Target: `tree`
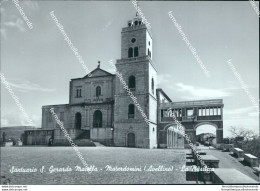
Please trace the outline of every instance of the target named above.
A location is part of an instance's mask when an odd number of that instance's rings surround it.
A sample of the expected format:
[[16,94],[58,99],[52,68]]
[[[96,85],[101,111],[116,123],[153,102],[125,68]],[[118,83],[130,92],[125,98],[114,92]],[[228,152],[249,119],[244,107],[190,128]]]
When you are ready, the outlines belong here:
[[254,139],[258,137],[256,133],[253,132],[255,131],[248,129],[246,129],[242,127],[239,127],[231,126],[229,130],[230,130],[231,133],[233,138],[239,137],[243,137],[245,141],[245,143],[248,143],[248,141]]
[[234,145],[235,146],[243,149],[245,153],[249,153],[257,157],[260,163],[260,139],[256,137],[258,137],[258,136],[254,131],[246,129],[240,127],[240,128],[232,126],[231,125],[230,131],[233,137],[233,138],[241,136],[244,137],[244,141],[240,142],[241,143],[235,142]]

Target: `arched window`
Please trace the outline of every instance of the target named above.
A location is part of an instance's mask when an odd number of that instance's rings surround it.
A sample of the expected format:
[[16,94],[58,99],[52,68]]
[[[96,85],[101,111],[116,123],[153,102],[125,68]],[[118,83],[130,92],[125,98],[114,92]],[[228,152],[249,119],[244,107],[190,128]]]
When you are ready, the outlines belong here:
[[131,27],[131,23],[129,21],[128,26]]
[[128,51],[128,58],[132,58],[133,56],[133,48],[131,46]]
[[134,57],[138,57],[139,56],[138,51],[138,47],[135,47],[134,50]]
[[79,113],[76,113],[75,118],[75,125],[76,129],[81,129],[81,113],[77,112]]
[[100,110],[96,110],[94,113],[93,118],[93,127],[102,127],[102,112]]
[[135,25],[138,25],[138,21],[135,21]]
[[128,109],[128,118],[134,118],[135,112],[135,108],[134,104],[129,104]]
[[98,98],[101,94],[101,88],[102,87],[98,86],[96,88],[96,95]]
[[76,89],[76,97],[82,97],[81,91],[83,90],[79,87]]
[[139,21],[139,25],[141,25],[141,21]]
[[152,77],[151,84],[152,92],[154,95],[154,79]]
[[129,79],[129,80],[128,84],[129,88],[135,88],[136,84],[135,81],[135,77],[134,76],[130,76]]

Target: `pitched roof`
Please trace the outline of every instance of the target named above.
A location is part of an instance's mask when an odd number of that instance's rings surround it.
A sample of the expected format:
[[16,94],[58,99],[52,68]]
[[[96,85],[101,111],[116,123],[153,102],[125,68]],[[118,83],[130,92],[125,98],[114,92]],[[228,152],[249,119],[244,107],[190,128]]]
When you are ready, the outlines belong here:
[[[106,71],[101,69],[98,67],[89,73],[92,74],[92,76],[91,77],[107,76],[114,76],[114,75]],[[90,78],[87,74],[86,76],[82,77],[85,78]]]
[[[88,74],[82,78],[75,78],[70,80],[75,80],[89,78],[98,77],[111,76],[115,76],[115,75],[108,72],[104,70],[99,68],[98,66],[97,68],[92,71]],[[91,74],[91,77],[87,76],[90,74]]]

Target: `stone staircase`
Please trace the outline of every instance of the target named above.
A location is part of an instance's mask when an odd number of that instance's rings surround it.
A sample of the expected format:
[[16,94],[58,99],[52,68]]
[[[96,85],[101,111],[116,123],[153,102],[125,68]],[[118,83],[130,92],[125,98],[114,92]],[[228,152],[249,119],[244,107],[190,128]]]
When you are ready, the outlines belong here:
[[92,142],[94,143],[96,147],[106,147],[106,146],[98,142]]
[[90,139],[90,132],[88,131],[84,131],[83,133],[79,135],[76,139]]
[[95,147],[96,146],[92,140],[88,139],[75,139],[77,140],[73,140],[75,145],[80,146]]
[[[95,147],[95,145],[93,141],[89,139],[74,139],[73,142],[75,145],[80,146],[91,147]],[[54,140],[53,146],[71,146],[70,142],[68,140],[64,139],[62,140]]]
[[95,146],[94,142],[90,139],[90,133],[89,131],[85,131],[79,135],[75,140],[73,140],[76,145],[79,146],[86,146],[91,147],[91,146],[95,147]]
[[[73,139],[73,143],[78,146],[93,147],[95,147],[95,145],[91,139],[89,138],[90,136],[90,132],[85,130],[81,130],[81,132],[79,136]],[[71,146],[70,142],[65,138],[67,137],[62,137],[62,139],[58,139],[54,140],[53,146]]]

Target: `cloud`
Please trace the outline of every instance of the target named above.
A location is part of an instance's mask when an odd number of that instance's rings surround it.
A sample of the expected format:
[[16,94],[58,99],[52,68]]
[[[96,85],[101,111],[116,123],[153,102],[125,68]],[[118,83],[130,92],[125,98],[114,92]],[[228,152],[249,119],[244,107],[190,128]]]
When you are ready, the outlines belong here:
[[3,118],[1,118],[1,127],[5,126],[9,126],[9,123],[7,119]]
[[[30,126],[30,122],[29,124],[28,122],[21,111],[17,108],[18,109],[6,113],[1,116],[1,127],[14,126]],[[40,127],[41,125],[41,116],[33,115],[31,115],[28,113],[29,116],[32,121],[36,127]]]
[[0,6],[0,10],[1,16],[5,14],[5,10],[1,5],[1,2],[0,3],[1,8]]
[[115,70],[113,68],[109,68],[104,70],[112,74],[115,74]]
[[6,39],[7,39],[7,36],[6,29],[1,28],[0,31],[1,36]]
[[257,112],[254,106],[250,106],[248,107],[237,108],[231,109],[225,109],[224,112],[225,115],[229,117],[227,118],[234,119],[241,119],[241,117],[242,115],[244,119],[242,120],[246,119],[245,120],[249,118],[249,117],[252,118],[259,117],[259,112]]
[[15,22],[11,21],[5,22],[4,23],[5,26],[13,28],[17,28],[20,32],[24,32],[25,31],[24,22],[22,19],[18,18],[17,18]]
[[[9,1],[7,0],[1,0],[0,2],[0,6],[2,6],[2,3]],[[2,7],[1,8],[2,10]]]
[[166,74],[164,75],[158,75],[157,78],[157,83],[158,85],[169,84],[170,83],[172,79],[171,80],[172,76],[170,74]]
[[108,27],[112,25],[113,21],[114,20],[110,21],[102,28],[102,31],[105,31]]
[[249,113],[249,112],[254,110],[254,107],[252,106],[247,107],[235,108],[231,110],[225,110],[225,114],[242,114]]
[[[8,30],[13,29],[17,29],[21,32],[23,32],[26,30],[25,23],[22,16],[19,11],[16,8],[15,5],[11,5],[14,6],[16,10],[14,10],[15,12],[14,14],[10,14],[9,11],[11,10],[8,10],[8,14],[6,14],[7,11],[2,7],[3,3],[4,2],[8,2],[8,0],[2,0],[0,6],[1,6],[0,8],[1,24],[0,34],[3,38],[7,39],[7,36]],[[38,10],[39,9],[38,2],[34,1],[26,0],[28,1],[19,1],[20,4],[26,14],[26,15],[30,15],[30,12],[34,11],[34,12]],[[13,4],[10,0],[9,2]]]
[[[0,35],[4,38],[6,39],[7,37],[6,29],[4,29],[2,25],[3,25],[2,21],[0,24]],[[2,6],[2,4],[3,0],[0,4],[1,8],[0,6],[0,16],[1,18],[5,17],[5,10]]]
[[[255,111],[253,112],[248,113],[248,116],[251,117],[255,117],[259,118],[259,112]],[[255,110],[255,107],[254,108]]]
[[18,90],[16,91],[25,92],[35,91],[46,92],[52,92],[57,90],[55,89],[46,88],[39,86],[41,85],[36,84],[26,80],[12,80],[13,82],[8,81],[9,85],[14,88]]
[[179,83],[174,83],[175,81],[172,76],[173,75],[167,74],[163,75],[158,75],[157,82],[158,80],[158,85],[166,89],[176,92],[179,96],[179,98],[186,100],[190,100],[211,99],[223,99],[221,98],[232,96],[234,90],[238,90],[241,89],[237,86],[230,85],[230,83],[226,85],[228,85],[228,87],[219,89],[208,88],[195,86],[178,82]]
[[28,1],[22,1],[22,2],[27,8],[31,10],[36,11],[39,9],[38,2],[34,1],[26,0]]
[[186,85],[182,83],[176,83],[177,91],[181,92],[185,92],[185,96],[182,96],[183,98],[188,99],[213,99],[227,97],[232,96],[232,93],[228,91],[229,89],[230,88],[218,89],[213,89],[207,88],[195,87],[190,85]]

